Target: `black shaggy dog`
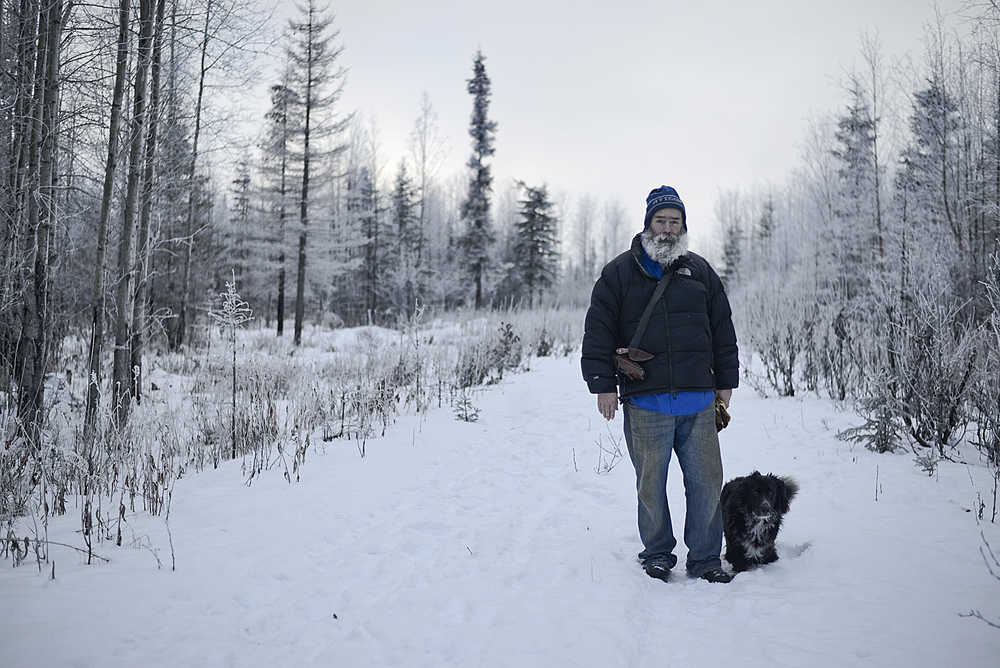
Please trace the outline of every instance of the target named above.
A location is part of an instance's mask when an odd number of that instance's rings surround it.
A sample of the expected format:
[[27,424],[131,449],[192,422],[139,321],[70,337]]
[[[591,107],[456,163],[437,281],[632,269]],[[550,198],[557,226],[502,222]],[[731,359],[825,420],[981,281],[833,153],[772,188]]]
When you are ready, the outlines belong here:
[[726,483],[721,492],[721,502],[726,549],[725,556],[737,573],[757,566],[774,562],[778,559],[775,549],[775,540],[781,525],[783,516],[789,509],[789,503],[798,491],[798,484],[790,477],[778,477],[771,474],[764,475],[755,470],[751,475],[738,477]]

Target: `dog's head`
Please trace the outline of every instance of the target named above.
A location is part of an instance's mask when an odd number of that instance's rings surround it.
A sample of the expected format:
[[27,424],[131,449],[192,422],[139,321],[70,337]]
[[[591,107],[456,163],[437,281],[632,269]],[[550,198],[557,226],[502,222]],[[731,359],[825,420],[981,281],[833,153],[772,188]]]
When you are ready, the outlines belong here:
[[775,512],[782,515],[788,512],[790,503],[798,490],[798,485],[794,480],[788,477],[779,477],[772,474],[763,475],[759,471],[755,471],[745,478],[745,490],[747,505],[765,513]]

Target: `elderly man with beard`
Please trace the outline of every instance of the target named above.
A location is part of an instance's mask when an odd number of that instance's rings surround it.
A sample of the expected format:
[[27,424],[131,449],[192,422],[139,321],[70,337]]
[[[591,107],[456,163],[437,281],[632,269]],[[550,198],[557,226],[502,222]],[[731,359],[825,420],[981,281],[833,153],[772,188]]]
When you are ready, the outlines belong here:
[[[686,500],[684,542],[688,549],[686,569],[689,576],[726,584],[733,577],[723,569],[720,558],[723,530],[719,500],[723,476],[715,416],[716,396],[728,407],[732,391],[738,384],[738,348],[729,303],[718,275],[705,259],[687,249],[686,210],[674,187],[659,186],[647,196],[644,230],[634,237],[631,248],[606,265],[594,287],[586,318],[581,367],[590,392],[597,395],[598,410],[608,421],[614,417],[620,395],[624,413],[624,433],[637,478],[639,535],[644,548],[637,556],[648,576],[666,581],[678,558],[673,553],[676,544],[666,494],[667,472],[672,451],[677,455],[683,477]],[[643,378],[632,378],[617,372],[612,358],[617,351],[638,349]]]

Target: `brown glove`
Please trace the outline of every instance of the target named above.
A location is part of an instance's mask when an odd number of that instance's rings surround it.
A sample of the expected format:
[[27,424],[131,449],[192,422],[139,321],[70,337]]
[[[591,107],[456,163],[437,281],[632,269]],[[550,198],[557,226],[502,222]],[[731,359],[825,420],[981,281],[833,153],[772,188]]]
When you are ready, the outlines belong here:
[[727,427],[731,420],[731,416],[721,398],[716,398],[715,403],[715,416],[717,433]]
[[616,371],[630,380],[634,381],[643,380],[645,377],[644,369],[637,363],[653,359],[654,355],[641,349],[635,348],[618,348],[613,358]]

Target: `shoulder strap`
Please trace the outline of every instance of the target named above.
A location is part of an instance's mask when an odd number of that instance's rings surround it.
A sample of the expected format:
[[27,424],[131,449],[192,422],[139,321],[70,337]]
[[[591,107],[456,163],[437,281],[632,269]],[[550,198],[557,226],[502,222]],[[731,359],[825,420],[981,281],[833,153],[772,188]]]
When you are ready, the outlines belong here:
[[664,273],[662,277],[659,281],[654,292],[643,313],[640,322],[630,343],[630,348],[638,348],[656,303],[657,303],[663,294],[673,275],[673,271],[668,271],[664,268]]

